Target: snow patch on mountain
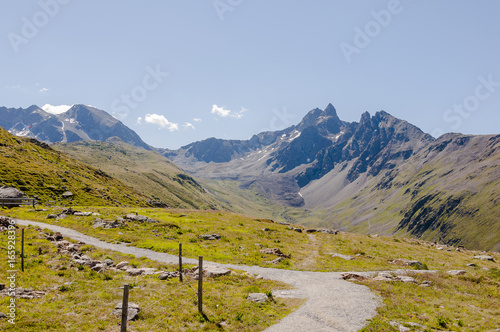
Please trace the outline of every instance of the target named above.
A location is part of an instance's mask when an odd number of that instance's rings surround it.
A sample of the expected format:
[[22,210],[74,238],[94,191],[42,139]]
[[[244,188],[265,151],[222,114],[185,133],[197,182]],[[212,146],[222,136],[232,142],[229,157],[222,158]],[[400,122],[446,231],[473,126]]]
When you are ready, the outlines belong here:
[[56,106],[56,105],[45,104],[45,105],[41,107],[44,111],[51,114],[55,114],[55,115],[64,113],[70,109],[73,105],[60,105]]

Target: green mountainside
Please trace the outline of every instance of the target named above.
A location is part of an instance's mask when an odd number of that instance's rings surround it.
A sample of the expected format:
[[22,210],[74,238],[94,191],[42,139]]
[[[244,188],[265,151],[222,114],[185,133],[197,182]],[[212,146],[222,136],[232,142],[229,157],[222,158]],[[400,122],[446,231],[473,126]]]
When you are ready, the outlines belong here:
[[55,143],[54,148],[71,156],[76,159],[99,168],[119,180],[134,188],[145,195],[154,197],[157,202],[161,202],[170,207],[181,208],[212,209],[223,209],[222,205],[194,179],[166,158],[157,153],[129,145],[118,138],[112,138],[105,141],[82,141],[71,143]]
[[[15,137],[0,127],[0,185],[14,187],[22,191],[30,197],[36,196],[42,202],[53,202],[57,204],[127,206],[148,206],[148,197],[138,192],[134,189],[117,180],[101,170],[90,166],[71,158],[65,154],[52,149],[49,145],[30,138]],[[64,198],[63,193],[67,193],[68,197]]]

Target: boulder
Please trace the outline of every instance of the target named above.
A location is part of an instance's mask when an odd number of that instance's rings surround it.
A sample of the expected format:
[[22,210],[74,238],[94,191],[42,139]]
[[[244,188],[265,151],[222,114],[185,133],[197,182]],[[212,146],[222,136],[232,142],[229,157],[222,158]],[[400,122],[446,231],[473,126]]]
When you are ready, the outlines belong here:
[[[138,318],[138,315],[141,310],[140,306],[138,304],[131,302],[128,303],[127,316],[127,320],[130,321],[134,320]],[[122,312],[122,301],[115,306],[115,307],[112,312],[113,315],[120,316],[121,318]]]
[[321,229],[318,231],[324,233],[328,234],[332,234],[334,235],[338,234],[338,231],[337,230],[329,229]]
[[391,264],[393,264],[403,266],[412,266],[420,268],[424,267],[423,266],[423,264],[418,261],[398,258],[399,259],[394,259],[388,262]]
[[[22,198],[27,196],[22,192],[16,188],[6,186],[2,186],[1,188],[0,186],[0,198],[3,198],[5,202],[11,203],[5,199],[11,198]],[[19,204],[14,204],[10,205],[10,204],[8,205],[12,207],[19,206]],[[14,202],[16,201],[11,201]]]
[[162,271],[158,277],[160,280],[164,280],[173,278],[178,277],[179,273],[177,272],[172,272],[164,271],[163,273]]
[[290,258],[291,256],[289,255],[285,255],[284,252],[283,254],[279,248],[265,248],[260,251],[260,252],[264,254],[270,254],[285,258]]
[[208,234],[204,235],[199,235],[198,237],[204,240],[218,240],[222,237],[220,235],[216,234]]
[[396,280],[403,282],[407,282],[416,283],[418,282],[412,277],[408,276],[396,276]]
[[366,279],[367,278],[362,275],[350,272],[343,272],[345,273],[341,273],[341,275],[342,279],[347,280],[356,280],[361,281]]
[[264,303],[267,301],[268,297],[265,293],[249,293],[247,300],[258,303]]
[[117,270],[118,269],[122,269],[130,264],[128,263],[130,262],[124,261],[121,262],[116,265]]
[[271,261],[266,262],[266,263],[271,264],[277,264],[286,258],[280,257],[277,258]]
[[466,274],[466,271],[462,270],[451,270],[446,272],[448,273],[448,274],[453,276]]
[[75,194],[71,193],[73,192],[67,191],[65,192],[61,195],[63,199],[64,198],[69,198],[73,196]]
[[331,253],[329,254],[333,257],[337,257],[345,260],[353,260],[354,258],[348,255],[345,255],[337,253]]
[[485,260],[490,261],[494,261],[494,258],[492,256],[486,255],[478,255],[473,257],[475,258],[473,259]]
[[217,277],[225,275],[229,275],[231,272],[231,271],[225,268],[214,266],[210,266],[203,270],[206,277]]

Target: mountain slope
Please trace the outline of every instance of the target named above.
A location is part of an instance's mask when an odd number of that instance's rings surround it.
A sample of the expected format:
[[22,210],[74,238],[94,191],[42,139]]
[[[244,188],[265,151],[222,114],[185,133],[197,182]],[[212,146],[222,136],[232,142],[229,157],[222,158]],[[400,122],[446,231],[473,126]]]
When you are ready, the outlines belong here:
[[326,196],[342,173],[330,174],[323,179],[311,184],[302,191],[306,201],[313,196],[325,197],[320,205],[315,206],[317,213],[314,219],[304,220],[305,223],[320,225],[333,225],[338,228],[367,233],[396,234],[415,237],[457,245],[464,245],[470,248],[500,250],[500,223],[498,217],[500,213],[500,135],[470,136],[458,134],[446,134],[410,158],[403,164],[376,177],[365,179],[362,187],[350,191],[348,185],[344,190],[344,195]]
[[[258,197],[258,193],[278,206],[273,213],[264,209],[256,209],[267,216],[271,215],[309,225],[329,227],[358,232],[408,235],[451,244],[461,244],[472,248],[500,250],[500,213],[498,201],[500,189],[500,152],[498,146],[499,136],[468,136],[457,134],[447,134],[436,140],[416,127],[383,111],[372,116],[365,111],[359,122],[348,123],[339,119],[333,106],[329,104],[324,110],[316,109],[309,112],[300,123],[279,132],[262,133],[247,141],[228,141],[211,139],[218,144],[211,144],[209,149],[204,149],[205,141],[193,143],[176,151],[166,151],[166,155],[186,170],[216,185],[222,181],[237,181],[240,192],[227,185],[238,198],[239,207],[243,196]],[[217,148],[224,145],[224,161],[217,160]],[[211,151],[202,157],[196,151]],[[243,195],[243,190],[249,190],[255,194]]]
[[169,206],[179,208],[192,208],[213,209],[222,208],[219,202],[211,195],[194,179],[166,158],[154,152],[131,146],[117,138],[110,138],[106,142],[94,141],[55,144],[53,147],[81,161],[98,167],[114,177],[135,188],[146,196],[151,196]]
[[[40,201],[45,202],[51,201],[60,204],[87,205],[108,205],[149,206],[148,197],[139,193],[130,187],[113,178],[99,169],[90,166],[73,159],[66,155],[53,149],[46,144],[30,138],[15,137],[0,127],[0,185],[16,187],[29,196],[37,196]],[[61,195],[69,191],[73,195],[67,198]]]
[[132,145],[146,149],[150,149],[149,145],[144,142],[135,132],[126,126],[120,121],[103,111],[93,107],[84,105],[73,105],[70,109],[63,113],[57,114],[48,113],[37,106],[33,105],[26,109],[18,108],[19,109],[0,107],[0,125],[14,135],[31,137],[50,144],[57,142],[72,142],[84,140],[104,140],[115,136]]

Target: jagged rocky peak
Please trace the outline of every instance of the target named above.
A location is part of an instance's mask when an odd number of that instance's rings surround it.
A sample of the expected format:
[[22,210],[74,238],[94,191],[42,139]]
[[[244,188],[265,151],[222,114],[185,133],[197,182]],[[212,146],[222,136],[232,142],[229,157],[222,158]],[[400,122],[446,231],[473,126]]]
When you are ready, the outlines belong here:
[[330,102],[324,110],[317,108],[310,111],[296,127],[297,130],[302,131],[306,128],[312,126],[316,126],[321,134],[327,136],[330,134],[337,134],[341,131],[344,124],[339,118],[335,108]]

